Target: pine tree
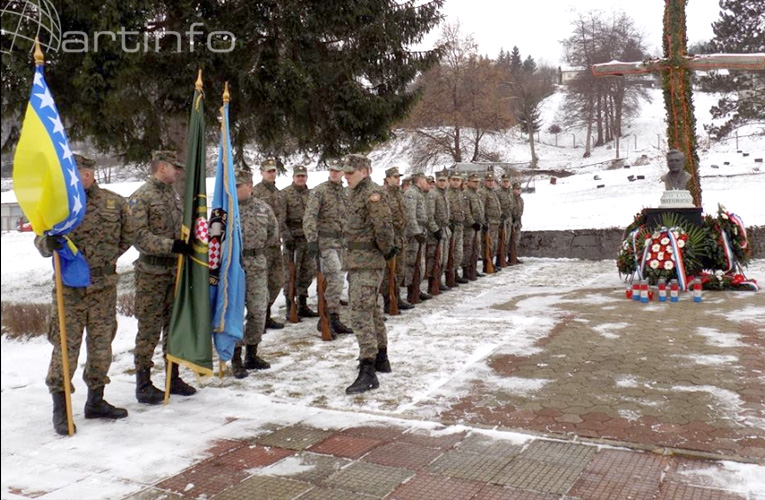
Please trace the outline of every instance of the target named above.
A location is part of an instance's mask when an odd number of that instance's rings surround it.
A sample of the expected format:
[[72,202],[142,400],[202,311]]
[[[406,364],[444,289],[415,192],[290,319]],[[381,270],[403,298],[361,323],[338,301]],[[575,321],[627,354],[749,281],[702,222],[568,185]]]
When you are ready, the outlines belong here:
[[[710,109],[713,118],[724,118],[727,120],[720,126],[708,126],[707,130],[712,136],[723,137],[742,124],[765,120],[765,78],[761,72],[734,71],[730,70],[726,76],[718,74],[701,78],[702,86],[707,90],[729,93]],[[720,0],[720,19],[712,24],[714,36],[708,47],[710,52],[735,53],[751,53],[762,52],[765,47],[765,3],[760,0]]]
[[514,46],[510,55],[510,72],[513,74],[517,74],[520,70],[522,66],[522,61],[519,49],[517,46]]

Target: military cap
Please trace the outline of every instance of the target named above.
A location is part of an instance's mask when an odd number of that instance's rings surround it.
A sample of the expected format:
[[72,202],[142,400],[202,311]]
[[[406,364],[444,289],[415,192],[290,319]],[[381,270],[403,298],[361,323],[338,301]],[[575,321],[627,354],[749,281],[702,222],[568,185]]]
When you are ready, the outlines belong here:
[[509,180],[507,181],[511,180],[511,179],[509,175],[505,173],[501,175],[501,179],[502,181]]
[[413,172],[410,177],[410,179],[412,182],[416,182],[419,178],[424,178],[425,176],[423,172]]
[[517,181],[512,183],[512,187],[513,189],[517,188],[520,189],[521,187],[521,183]]
[[476,182],[480,181],[480,178],[478,174],[476,173],[471,173],[468,178],[468,181],[472,181]]
[[399,171],[398,167],[392,167],[385,170],[385,176],[388,177],[392,177],[399,176],[401,175]]
[[293,167],[293,175],[307,175],[307,169],[305,166],[301,165],[297,165]]
[[462,179],[462,174],[456,170],[452,170],[449,174],[449,178],[455,178]]
[[171,164],[177,168],[185,168],[185,164],[178,160],[177,152],[169,150],[157,150],[152,153],[152,161],[162,161]]
[[345,156],[343,163],[346,172],[352,172],[364,168],[371,168],[371,162],[368,157],[360,154],[350,154]]
[[433,176],[431,175],[430,175],[426,177],[427,182],[430,183],[435,183],[435,180]]
[[272,171],[277,169],[277,163],[275,158],[273,157],[267,157],[261,164],[260,169],[263,171]]
[[93,169],[95,166],[95,161],[80,154],[73,154],[78,170],[79,169]]
[[436,173],[436,178],[439,180],[443,179],[446,180],[449,178],[449,172],[445,169]]
[[247,184],[251,182],[253,177],[250,169],[241,165],[235,170],[235,180],[237,185],[242,184]]
[[492,171],[488,171],[485,175],[485,180],[496,180]]

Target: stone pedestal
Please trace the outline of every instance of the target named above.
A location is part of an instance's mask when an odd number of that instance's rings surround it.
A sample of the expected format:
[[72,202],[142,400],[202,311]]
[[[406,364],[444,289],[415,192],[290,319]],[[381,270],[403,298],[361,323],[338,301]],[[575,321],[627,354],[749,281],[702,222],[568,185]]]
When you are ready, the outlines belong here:
[[643,209],[643,213],[646,217],[646,227],[652,228],[653,227],[662,225],[663,216],[670,213],[675,214],[683,221],[693,226],[702,227],[702,209],[694,207],[692,208],[647,208]]

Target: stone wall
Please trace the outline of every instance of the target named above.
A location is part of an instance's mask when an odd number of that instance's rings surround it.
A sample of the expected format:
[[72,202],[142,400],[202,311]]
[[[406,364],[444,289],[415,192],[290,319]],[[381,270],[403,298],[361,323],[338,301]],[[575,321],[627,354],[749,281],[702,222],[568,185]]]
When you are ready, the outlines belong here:
[[[594,229],[543,231],[522,231],[520,243],[519,256],[563,258],[574,258],[590,260],[615,259],[617,251],[622,240],[623,228],[612,228],[610,229]],[[755,227],[748,228],[748,234],[754,258],[765,258],[765,227]]]

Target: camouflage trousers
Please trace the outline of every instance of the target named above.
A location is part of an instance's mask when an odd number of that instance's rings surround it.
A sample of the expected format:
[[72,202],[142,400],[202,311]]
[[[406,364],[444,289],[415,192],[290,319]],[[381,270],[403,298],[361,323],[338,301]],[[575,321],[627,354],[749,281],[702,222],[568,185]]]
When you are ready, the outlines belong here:
[[[295,240],[296,246],[294,254],[296,270],[295,287],[296,296],[307,296],[309,288],[316,274],[316,266],[315,259],[309,256],[307,252],[307,241],[302,237]],[[283,291],[285,297],[289,297],[289,267],[293,254],[285,249],[283,252],[283,258],[285,274],[285,279]]]
[[445,271],[449,250],[448,246],[451,235],[451,232],[447,226],[442,229],[441,241],[438,241],[434,238],[429,236],[428,238],[426,250],[427,260],[426,259],[427,267],[426,277],[430,278],[433,277],[434,266],[435,262],[434,259],[436,251],[436,243],[440,243],[438,247],[440,255],[439,264],[441,274]]
[[[499,227],[499,222],[489,222],[489,228],[488,233],[490,240],[490,249],[489,249],[492,259],[496,257],[498,245]],[[481,249],[480,257],[483,259],[485,255],[485,247],[486,233],[481,233],[480,237]]]
[[136,370],[153,367],[152,359],[155,349],[161,338],[163,356],[167,350],[167,340],[174,297],[175,272],[173,267],[173,272],[168,274],[149,274],[136,269],[135,274],[135,313],[138,324],[138,329],[135,342],[134,357]]
[[[112,283],[102,286],[92,286],[85,288],[75,288],[63,287],[63,293],[69,369],[68,380],[73,393],[74,387],[70,384],[77,366],[83,335],[83,330],[87,330],[86,350],[87,354],[83,375],[83,379],[89,389],[97,389],[109,383],[108,371],[112,361],[112,344],[117,330],[116,309],[116,278]],[[58,313],[55,286],[48,328],[48,340],[54,346],[46,381],[50,393],[64,392],[62,373],[62,354],[60,342]]]
[[[480,260],[480,238],[483,233],[478,232],[479,239],[477,242],[475,237],[476,231],[470,227],[463,227],[463,251],[461,263],[462,267],[468,267],[472,265],[473,251],[479,251],[478,256]],[[474,245],[477,245],[477,250],[474,250]]]
[[250,257],[244,257],[243,262],[245,273],[246,289],[245,293],[246,319],[243,342],[249,345],[256,345],[260,343],[265,329],[266,311],[269,306],[269,297],[267,259],[264,254]]
[[463,261],[463,256],[464,250],[463,241],[464,229],[462,223],[456,224],[452,235],[452,239],[450,243],[450,249],[454,251],[453,260],[455,270],[461,266]]
[[379,285],[383,279],[384,269],[354,269],[349,271],[349,291],[350,325],[356,336],[359,346],[359,359],[375,359],[379,348],[387,346],[387,333],[383,318],[382,304],[378,296]]
[[410,238],[406,250],[406,266],[405,285],[408,286],[412,285],[413,278],[416,265],[419,266],[419,273],[421,278],[424,277],[424,263],[423,263],[425,256],[425,244],[421,245],[423,246],[421,253],[420,262],[417,262],[417,256],[420,245],[415,238]]
[[270,308],[277,298],[284,284],[285,277],[284,268],[284,264],[282,255],[281,246],[273,246],[265,249],[265,254],[267,262],[268,284],[268,290],[269,296],[268,307]]
[[339,312],[341,298],[345,277],[343,269],[341,250],[330,248],[321,251],[320,259],[321,269],[326,282],[325,293],[325,297],[328,313],[332,313]]

